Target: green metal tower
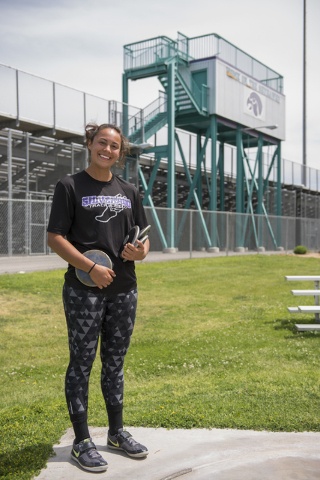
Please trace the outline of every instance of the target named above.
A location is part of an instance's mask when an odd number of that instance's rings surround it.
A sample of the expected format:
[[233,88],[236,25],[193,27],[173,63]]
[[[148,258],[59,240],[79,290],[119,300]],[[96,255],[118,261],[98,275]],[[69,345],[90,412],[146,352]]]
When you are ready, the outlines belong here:
[[[198,232],[204,237],[208,251],[217,251],[221,243],[217,227],[217,179],[219,173],[220,211],[224,211],[224,144],[235,145],[237,150],[236,197],[236,213],[248,214],[242,217],[238,216],[236,228],[236,248],[240,251],[245,248],[246,234],[249,228],[255,239],[256,247],[262,249],[262,229],[267,228],[275,248],[281,247],[281,224],[271,226],[263,200],[271,170],[277,163],[277,215],[281,216],[281,142],[284,138],[285,98],[283,94],[283,77],[215,34],[191,38],[179,33],[177,41],[163,36],[124,46],[123,101],[123,131],[132,143],[143,144],[164,126],[168,126],[167,144],[155,146],[147,151],[155,154],[155,164],[148,184],[139,166],[139,177],[144,190],[144,204],[153,207],[152,188],[162,158],[167,158],[167,203],[168,211],[165,232],[154,208],[152,210],[164,250],[173,251],[178,245],[192,200],[197,211]],[[129,81],[157,76],[163,88],[157,99],[136,115],[130,116],[128,112],[129,94]],[[179,149],[190,189],[185,205],[185,210],[178,222],[174,210],[176,206],[175,163],[175,146]],[[197,153],[195,174],[191,176],[176,128],[197,134]],[[202,176],[206,177],[210,198],[209,209],[211,213],[205,220],[202,209]],[[263,148],[266,144],[274,147],[274,155],[268,172],[263,172]],[[211,158],[209,177],[204,167],[206,148],[211,143]],[[255,148],[256,155],[253,169],[248,157],[249,149]],[[252,202],[254,189],[258,200],[255,211]],[[257,225],[254,214],[260,215]],[[276,134],[270,136],[270,127]]]

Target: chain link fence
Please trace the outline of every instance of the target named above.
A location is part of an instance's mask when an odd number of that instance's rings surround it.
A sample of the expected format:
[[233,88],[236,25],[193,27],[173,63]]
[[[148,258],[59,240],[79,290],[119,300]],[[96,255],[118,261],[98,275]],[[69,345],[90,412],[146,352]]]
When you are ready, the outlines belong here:
[[[181,251],[190,251],[190,257],[193,251],[200,251],[207,250],[213,252],[223,251],[227,256],[230,251],[274,251],[279,250],[290,251],[300,244],[305,246],[312,251],[318,251],[320,247],[320,220],[305,218],[250,215],[227,212],[215,212],[179,209],[153,208],[145,207],[148,222],[152,227],[149,234],[151,251],[162,251],[168,248],[175,248]],[[0,256],[49,254],[53,253],[47,245],[47,228],[51,207],[51,200],[28,200],[0,198]]]
[[47,237],[46,230],[51,208],[51,201],[41,200],[16,200],[0,199],[0,255],[10,256],[15,255],[49,254],[50,250],[47,244]]

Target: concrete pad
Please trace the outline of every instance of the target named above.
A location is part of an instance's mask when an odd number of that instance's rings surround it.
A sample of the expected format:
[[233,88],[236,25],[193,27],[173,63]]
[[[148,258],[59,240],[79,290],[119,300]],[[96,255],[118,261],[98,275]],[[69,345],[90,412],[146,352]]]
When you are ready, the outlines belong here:
[[49,459],[47,466],[36,478],[43,480],[84,480],[95,475],[102,479],[117,480],[170,480],[176,478],[186,480],[320,480],[320,433],[274,433],[224,429],[196,429],[188,430],[178,429],[174,430],[127,427],[133,437],[148,447],[149,455],[144,459],[132,459],[124,453],[108,449],[106,445],[107,428],[90,427],[90,432],[99,451],[108,462],[110,468],[105,472],[92,474],[83,470],[69,457],[73,440],[73,432],[70,428],[61,439],[61,444],[53,446],[56,456]]
[[49,255],[20,256],[4,257],[0,257],[0,274],[28,273],[36,271],[45,271],[61,269],[67,269],[67,263],[62,258],[55,254]]
[[[37,271],[46,271],[60,269],[67,270],[67,263],[56,254],[46,255],[14,256],[10,257],[6,256],[0,257],[0,274],[27,273]],[[149,252],[145,260],[136,262],[137,263],[150,263],[177,260],[197,259],[202,258],[210,258],[226,256],[226,252],[220,251],[215,253],[204,251],[194,251],[190,253],[189,251],[184,251],[173,253],[165,253],[161,252]],[[228,256],[251,255],[257,255],[257,252],[249,251],[251,252],[240,253],[229,251]],[[263,253],[266,255],[279,254],[279,252],[273,251],[268,251]]]

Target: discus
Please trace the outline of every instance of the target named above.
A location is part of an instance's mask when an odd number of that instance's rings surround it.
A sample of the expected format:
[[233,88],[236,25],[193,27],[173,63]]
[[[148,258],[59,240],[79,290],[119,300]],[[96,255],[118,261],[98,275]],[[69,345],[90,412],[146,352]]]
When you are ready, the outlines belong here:
[[[96,264],[104,266],[108,268],[113,269],[113,264],[109,256],[104,252],[100,250],[90,250],[82,254],[91,260]],[[80,269],[77,268],[75,269],[78,280],[87,286],[96,287],[97,285],[93,281],[88,273]]]
[[151,228],[151,225],[148,225],[148,226],[141,230],[138,237],[139,240],[148,234]]
[[[147,239],[148,239],[148,235],[145,235],[144,237],[140,239],[141,238],[137,239],[144,244]],[[138,245],[137,240],[134,244],[134,245],[137,249]],[[126,260],[128,259],[123,259],[124,262],[128,261]]]
[[[149,235],[145,235],[144,237],[140,239],[139,237],[139,241],[144,244],[149,237],[147,236]],[[138,247],[138,245],[139,244],[135,243],[135,247]]]
[[[126,236],[120,249],[119,254],[120,258],[125,245],[128,243],[134,244],[136,241],[140,233],[140,229],[139,226],[134,226],[129,232]],[[124,262],[127,260],[123,259]]]

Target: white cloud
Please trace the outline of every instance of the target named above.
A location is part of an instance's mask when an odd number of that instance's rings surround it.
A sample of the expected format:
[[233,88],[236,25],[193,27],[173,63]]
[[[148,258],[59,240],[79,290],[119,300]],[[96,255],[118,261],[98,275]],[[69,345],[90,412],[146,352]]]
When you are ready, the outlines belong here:
[[[175,39],[178,30],[189,36],[217,33],[284,76],[284,90],[287,100],[287,139],[283,144],[283,157],[300,162],[302,153],[302,0],[241,0],[210,0],[135,0],[112,0],[58,0],[51,2],[44,0],[0,0],[0,62],[22,69],[106,98],[121,100],[121,78],[123,67],[123,45],[163,34]],[[319,95],[318,91],[319,63],[318,59],[320,4],[319,0],[308,0],[308,164],[319,167],[320,150],[318,128],[318,115]],[[162,86],[154,79],[130,83],[130,102],[143,107],[157,97],[157,90]]]

